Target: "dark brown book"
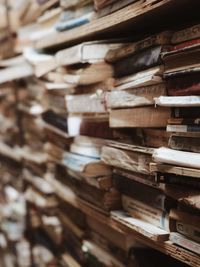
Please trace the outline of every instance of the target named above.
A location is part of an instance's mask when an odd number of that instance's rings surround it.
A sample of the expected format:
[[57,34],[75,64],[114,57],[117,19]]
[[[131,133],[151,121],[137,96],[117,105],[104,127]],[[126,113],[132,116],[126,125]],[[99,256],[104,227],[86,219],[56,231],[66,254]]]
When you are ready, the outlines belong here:
[[178,134],[176,135],[172,135],[169,140],[169,147],[172,149],[184,151],[200,153],[200,138],[196,137],[179,136]]
[[114,176],[116,188],[122,193],[120,194],[126,195],[144,203],[156,209],[158,209],[164,211],[168,211],[172,208],[176,207],[176,201],[171,198],[167,196],[160,190],[140,183],[133,180],[131,180],[123,176],[117,175],[115,174]]
[[130,75],[158,65],[162,65],[161,56],[161,52],[165,49],[161,46],[157,46],[155,47],[149,48],[135,54],[131,56],[118,61],[118,62],[114,64],[114,69],[116,78],[117,77],[121,77]]

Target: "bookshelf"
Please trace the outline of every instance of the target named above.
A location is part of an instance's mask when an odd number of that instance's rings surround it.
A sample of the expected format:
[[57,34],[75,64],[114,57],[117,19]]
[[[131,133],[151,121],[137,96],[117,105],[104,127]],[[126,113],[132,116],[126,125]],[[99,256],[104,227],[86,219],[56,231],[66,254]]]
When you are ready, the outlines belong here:
[[[186,14],[188,18],[187,10],[189,12],[191,8],[190,6],[190,1],[186,0],[179,1],[175,0],[165,0],[159,1],[155,0],[146,1],[141,8],[135,10],[135,4],[130,5],[124,8],[109,15],[95,20],[90,23],[68,31],[67,32],[52,34],[51,36],[47,37],[35,42],[34,47],[37,49],[45,49],[52,48],[60,46],[69,46],[85,41],[89,41],[97,39],[100,37],[105,39],[105,36],[114,36],[115,38],[119,38],[119,32],[126,32],[128,28],[131,29],[131,32],[141,34],[141,27],[145,32],[145,28],[152,30],[155,25],[162,24],[167,21],[169,21],[168,13],[170,9],[170,20],[173,20],[173,18],[180,15]],[[192,3],[192,11],[194,16],[195,9],[199,7],[199,3],[197,1]]]

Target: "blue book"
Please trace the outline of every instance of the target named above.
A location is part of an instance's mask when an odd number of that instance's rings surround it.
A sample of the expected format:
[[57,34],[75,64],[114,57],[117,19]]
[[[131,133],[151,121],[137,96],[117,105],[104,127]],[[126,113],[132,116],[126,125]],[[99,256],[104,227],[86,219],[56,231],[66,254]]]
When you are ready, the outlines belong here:
[[78,18],[73,19],[63,22],[59,22],[55,27],[57,31],[63,31],[72,29],[80,26],[90,22],[92,18],[94,13],[92,12],[88,14]]

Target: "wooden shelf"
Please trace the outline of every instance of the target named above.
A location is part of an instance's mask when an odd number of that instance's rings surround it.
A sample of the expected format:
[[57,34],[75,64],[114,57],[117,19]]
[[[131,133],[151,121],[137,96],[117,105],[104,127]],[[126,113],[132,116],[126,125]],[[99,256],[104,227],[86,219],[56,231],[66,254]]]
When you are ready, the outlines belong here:
[[[163,25],[171,25],[177,17],[181,16],[181,21],[179,18],[179,24],[184,18],[184,23],[191,19],[195,19],[197,16],[197,11],[200,6],[199,1],[183,0],[147,0],[142,4],[140,9],[135,10],[135,4],[132,4],[120,10],[109,15],[95,20],[87,24],[71,30],[56,33],[38,41],[33,45],[38,49],[46,49],[58,47],[65,47],[79,43],[83,41],[115,37],[118,38],[127,31],[132,32],[133,37],[142,33],[147,33],[159,28],[163,29]],[[170,17],[169,14],[169,9],[170,11]]]

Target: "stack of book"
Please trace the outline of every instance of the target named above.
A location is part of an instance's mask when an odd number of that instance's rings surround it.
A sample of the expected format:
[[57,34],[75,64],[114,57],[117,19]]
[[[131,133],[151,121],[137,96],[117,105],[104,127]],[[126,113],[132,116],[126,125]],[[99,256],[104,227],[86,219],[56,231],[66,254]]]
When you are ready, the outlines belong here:
[[[196,267],[200,265],[199,212],[200,167],[199,116],[200,96],[199,77],[199,48],[200,28],[199,24],[180,30],[173,22],[182,23],[173,16],[175,7],[185,7],[182,12],[186,24],[192,20],[184,11],[186,7],[195,7],[191,3],[168,0],[121,0],[76,0],[70,1],[60,0],[20,0],[18,4],[11,0],[8,12],[0,0],[0,10],[6,15],[0,31],[3,40],[0,65],[0,154],[1,192],[0,255],[9,255],[21,267],[28,267],[32,265],[40,267],[60,266],[65,267],[126,267],[152,267],[159,266]],[[172,23],[164,22],[160,17],[167,11],[173,11]],[[150,29],[149,34],[145,34],[145,25]],[[6,267],[15,266],[11,263],[5,263]],[[6,25],[6,20],[10,21],[10,25]],[[133,25],[134,33],[130,34]]]
[[199,229],[197,225],[199,220],[199,173],[200,166],[199,145],[199,107],[200,103],[199,92],[199,82],[198,78],[199,72],[199,62],[198,58],[199,46],[199,25],[195,25],[174,33],[172,37],[172,46],[169,52],[163,54],[163,58],[165,65],[164,75],[166,79],[168,96],[163,96],[155,99],[156,105],[164,107],[171,107],[171,116],[168,121],[167,130],[170,134],[168,148],[160,148],[154,152],[153,158],[157,163],[152,165],[152,170],[155,170],[159,182],[172,185],[179,185],[179,189],[183,192],[186,189],[188,196],[180,200],[176,209],[171,210],[170,214],[170,218],[173,224],[171,229],[170,238],[172,242],[196,253],[199,254],[200,241],[198,237]]

